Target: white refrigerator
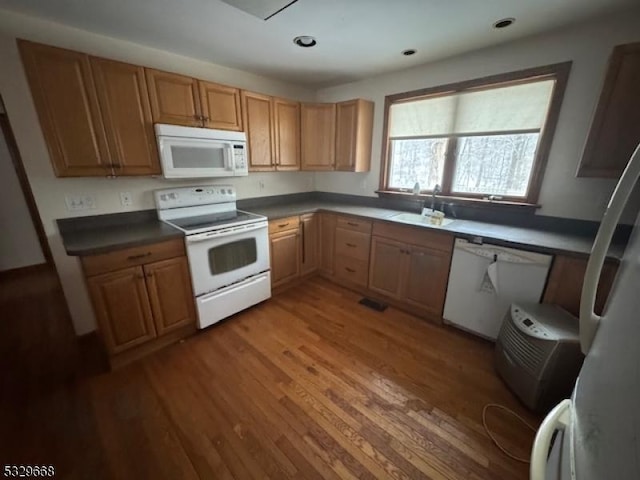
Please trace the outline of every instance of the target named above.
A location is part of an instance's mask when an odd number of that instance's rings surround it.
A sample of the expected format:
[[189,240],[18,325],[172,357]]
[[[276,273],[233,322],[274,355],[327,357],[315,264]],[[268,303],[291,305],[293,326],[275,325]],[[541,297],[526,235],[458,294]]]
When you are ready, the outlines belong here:
[[[536,435],[532,452],[530,474],[532,480],[623,480],[640,479],[640,215],[636,221],[603,315],[599,317],[594,314],[595,292],[605,256],[621,214],[640,175],[640,144],[625,170],[611,198],[594,244],[585,277],[581,301],[580,322],[580,335],[581,345],[586,357],[571,398],[563,401],[552,410],[542,423]],[[552,436],[558,432],[550,454],[548,454]]]

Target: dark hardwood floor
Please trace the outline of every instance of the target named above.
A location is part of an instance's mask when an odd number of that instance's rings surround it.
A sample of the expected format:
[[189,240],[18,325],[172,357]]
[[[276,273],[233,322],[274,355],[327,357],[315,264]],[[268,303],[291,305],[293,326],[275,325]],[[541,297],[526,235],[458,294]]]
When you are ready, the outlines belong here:
[[[260,305],[147,358],[110,373],[95,373],[94,365],[102,357],[81,352],[74,337],[55,274],[41,274],[34,278],[16,279],[0,283],[0,379],[1,383],[0,464],[55,465],[58,478],[173,479],[181,478],[242,479],[286,478],[527,479],[528,466],[508,459],[494,447],[482,429],[481,412],[487,402],[503,403],[537,425],[538,419],[527,412],[493,373],[491,344],[453,330],[436,326],[391,308],[381,314],[358,304],[358,295],[315,277]],[[488,420],[503,442],[516,453],[527,457],[533,435],[514,420],[496,412]]]

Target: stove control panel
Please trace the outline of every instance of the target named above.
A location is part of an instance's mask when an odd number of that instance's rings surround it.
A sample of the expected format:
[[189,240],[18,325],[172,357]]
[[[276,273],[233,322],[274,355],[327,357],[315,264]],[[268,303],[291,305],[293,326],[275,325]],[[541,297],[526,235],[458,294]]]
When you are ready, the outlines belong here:
[[185,187],[159,190],[153,191],[157,209],[160,210],[172,209],[182,207],[187,207],[236,202],[236,191],[234,186],[230,185],[201,185],[203,186]]

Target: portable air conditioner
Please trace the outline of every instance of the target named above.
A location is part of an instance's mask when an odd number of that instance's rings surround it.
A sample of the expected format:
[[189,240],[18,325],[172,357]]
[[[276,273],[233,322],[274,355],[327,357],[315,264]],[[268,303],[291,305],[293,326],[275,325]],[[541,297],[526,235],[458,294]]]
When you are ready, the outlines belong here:
[[496,341],[495,354],[496,370],[513,392],[531,409],[538,412],[545,412],[564,398],[569,398],[584,358],[580,350],[578,320],[560,307],[554,305],[531,303],[513,303],[507,313]]

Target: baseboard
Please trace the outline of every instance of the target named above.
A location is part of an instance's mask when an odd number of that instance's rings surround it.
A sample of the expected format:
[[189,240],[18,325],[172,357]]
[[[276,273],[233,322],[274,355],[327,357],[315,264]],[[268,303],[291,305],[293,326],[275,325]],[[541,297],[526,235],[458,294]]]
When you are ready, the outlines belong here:
[[13,278],[17,278],[38,273],[49,270],[52,267],[47,263],[41,263],[43,264],[38,264],[1,271],[0,272],[0,281],[4,280],[8,280]]

